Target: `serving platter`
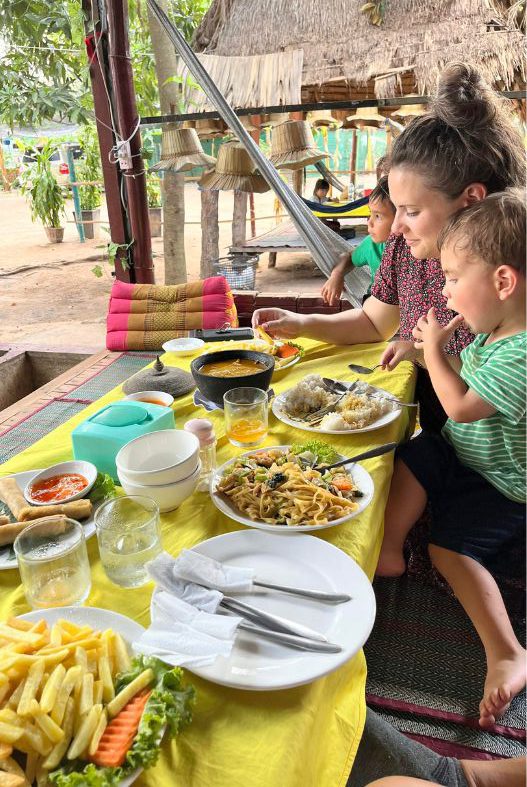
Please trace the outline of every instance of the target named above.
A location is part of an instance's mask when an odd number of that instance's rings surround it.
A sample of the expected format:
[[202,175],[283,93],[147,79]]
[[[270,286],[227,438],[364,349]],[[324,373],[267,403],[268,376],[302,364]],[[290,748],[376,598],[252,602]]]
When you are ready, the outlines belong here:
[[[17,568],[17,559],[11,544],[0,548],[0,571],[5,570],[13,569]],[[15,479],[22,495],[28,483],[38,474],[43,471],[40,469],[22,472],[8,476]],[[94,519],[94,515],[96,506],[95,506],[91,517],[81,522],[84,529],[85,540],[89,539],[96,531]],[[0,506],[4,505],[0,502]]]
[[[331,521],[323,525],[299,525],[291,526],[270,524],[262,521],[254,520],[244,515],[235,505],[231,498],[217,491],[217,487],[226,470],[236,462],[245,457],[259,453],[266,453],[273,450],[289,450],[290,445],[267,447],[263,449],[254,449],[228,461],[215,470],[211,478],[210,487],[211,498],[215,506],[228,517],[248,527],[280,534],[301,533],[321,530],[341,525],[358,516],[362,513],[372,500],[374,491],[374,483],[369,473],[359,464],[355,464],[350,468],[345,468],[358,488],[363,493],[363,497],[357,498],[358,508],[345,516]],[[339,455],[339,459],[345,459],[344,455]]]

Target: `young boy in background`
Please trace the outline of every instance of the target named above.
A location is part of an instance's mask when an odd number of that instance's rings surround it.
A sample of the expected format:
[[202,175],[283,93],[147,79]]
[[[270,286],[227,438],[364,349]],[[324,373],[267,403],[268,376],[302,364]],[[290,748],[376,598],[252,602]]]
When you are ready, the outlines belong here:
[[353,266],[357,267],[368,266],[371,274],[371,280],[367,295],[369,295],[376,272],[379,266],[395,215],[395,208],[389,197],[388,184],[388,179],[385,175],[379,181],[371,193],[369,199],[370,216],[368,220],[368,235],[352,253],[344,253],[340,255],[339,262],[322,288],[321,294],[327,304],[332,306],[339,302],[344,286],[344,278]]
[[[486,654],[487,674],[480,709],[480,726],[489,728],[526,684],[526,652],[516,638],[499,589],[490,571],[499,567],[514,548],[525,550],[526,418],[526,367],[527,355],[525,271],[526,196],[514,190],[494,194],[452,216],[437,240],[446,281],[444,291],[448,308],[459,313],[445,328],[438,323],[433,310],[419,320],[414,331],[417,348],[423,348],[425,361],[436,394],[449,417],[441,436],[424,432],[398,449],[385,515],[384,536],[377,573],[384,576],[400,576],[405,569],[403,546],[407,535],[429,502],[433,519],[429,548],[433,564],[449,583],[480,636]],[[462,352],[460,374],[451,367],[443,348],[463,319],[476,337]]]

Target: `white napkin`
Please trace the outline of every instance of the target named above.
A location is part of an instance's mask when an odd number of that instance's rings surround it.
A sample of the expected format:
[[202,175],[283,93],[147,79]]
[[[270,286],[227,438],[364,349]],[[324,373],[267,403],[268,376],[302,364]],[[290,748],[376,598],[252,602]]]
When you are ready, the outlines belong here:
[[147,573],[159,587],[191,605],[209,613],[215,613],[223,597],[220,592],[190,583],[175,576],[173,570],[175,559],[166,552],[163,552],[154,559],[146,564]]
[[242,619],[234,616],[222,616],[208,613],[166,592],[161,592],[154,595],[152,605],[152,621],[150,626],[133,645],[134,652],[155,656],[175,666],[202,666],[213,663],[218,656],[228,657],[231,652],[237,628]]
[[216,589],[225,593],[239,593],[251,591],[255,571],[251,569],[225,565],[207,556],[191,550],[183,549],[179,556],[174,560],[172,569],[175,577]]

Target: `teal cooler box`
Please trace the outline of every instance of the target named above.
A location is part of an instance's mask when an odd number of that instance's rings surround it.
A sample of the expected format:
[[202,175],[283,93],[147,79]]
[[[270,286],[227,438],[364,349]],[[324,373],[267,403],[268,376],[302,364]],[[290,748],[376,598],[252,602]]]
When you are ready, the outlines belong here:
[[74,458],[92,462],[101,473],[107,473],[118,483],[118,479],[115,458],[120,449],[132,440],[146,433],[175,428],[174,415],[171,408],[143,402],[124,400],[108,404],[73,430],[72,437]]

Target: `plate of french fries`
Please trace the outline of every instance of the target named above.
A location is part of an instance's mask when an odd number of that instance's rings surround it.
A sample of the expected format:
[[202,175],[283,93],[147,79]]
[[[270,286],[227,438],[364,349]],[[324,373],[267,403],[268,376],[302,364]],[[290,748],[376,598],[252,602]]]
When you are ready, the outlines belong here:
[[[46,787],[51,784],[47,775],[69,763],[83,761],[97,762],[106,728],[127,704],[141,692],[145,692],[151,670],[146,670],[119,691],[115,690],[116,675],[131,669],[130,645],[144,632],[143,626],[124,616],[104,609],[81,607],[66,607],[35,611],[0,624],[0,787]],[[120,781],[122,787],[132,783],[136,774]]]
[[24,490],[26,486],[41,470],[31,470],[0,479],[0,503],[3,507],[0,511],[0,570],[16,568],[17,562],[12,546],[16,537],[26,526],[49,518],[58,519],[68,517],[83,523],[86,540],[95,533],[94,514],[94,506],[87,497],[63,504],[48,506],[31,506],[24,497]]

